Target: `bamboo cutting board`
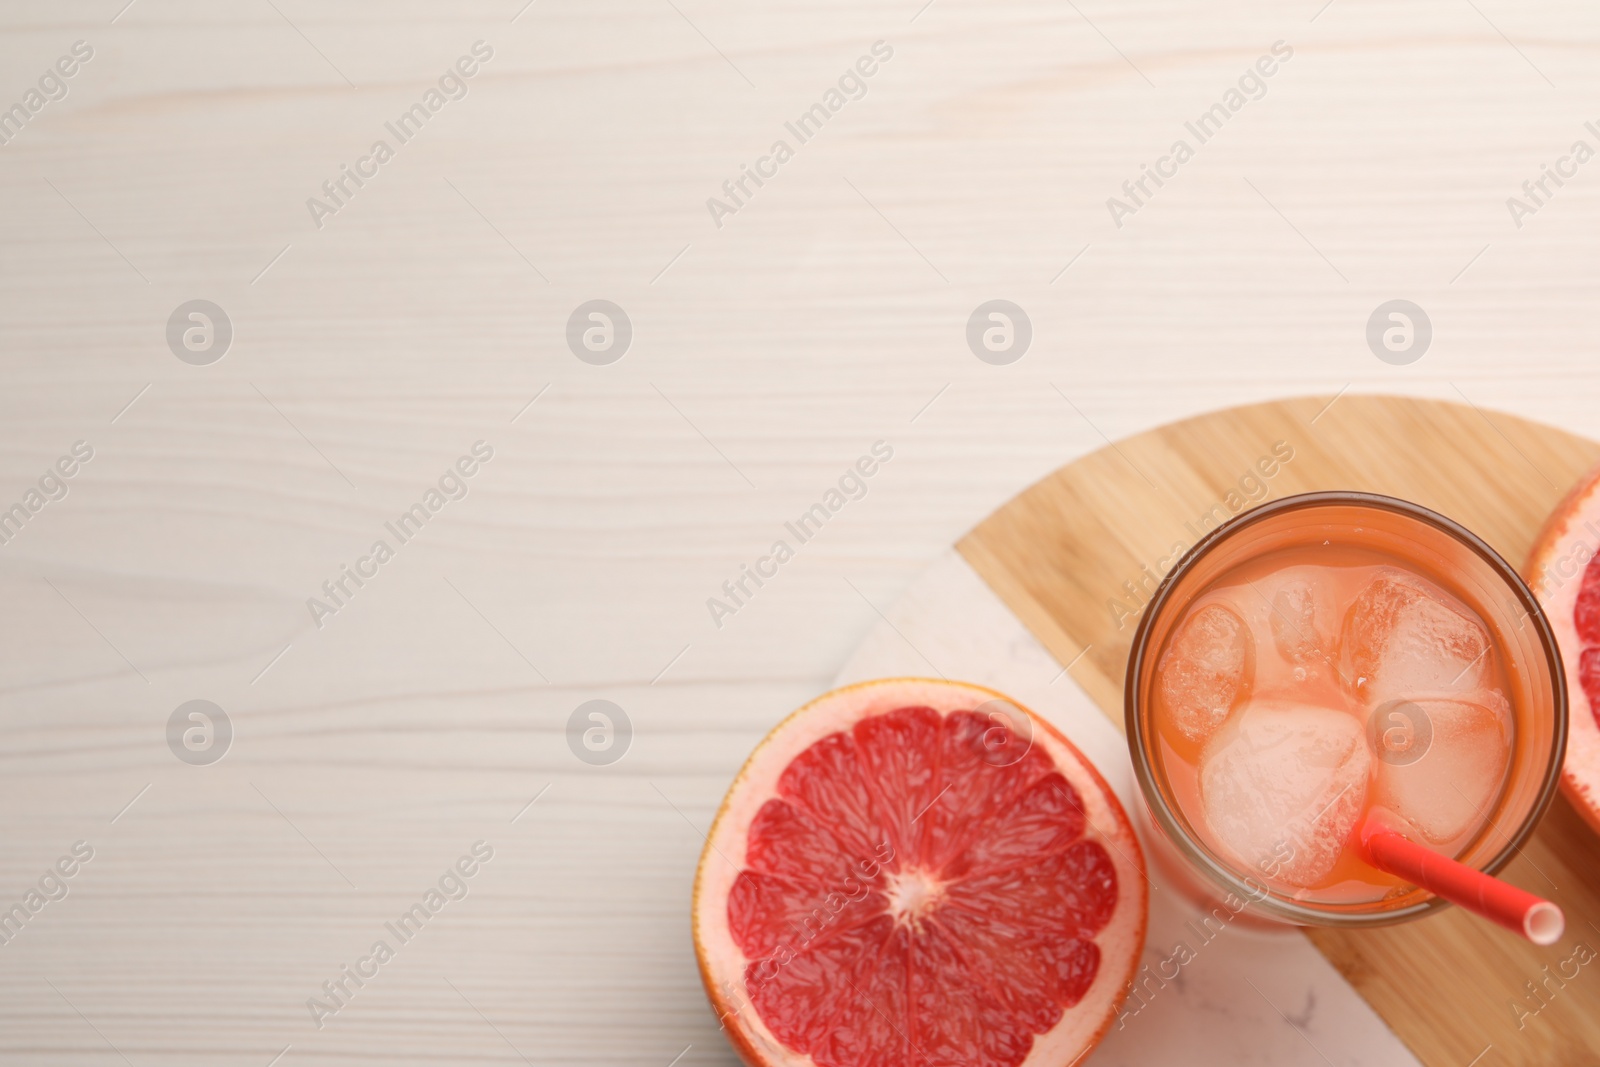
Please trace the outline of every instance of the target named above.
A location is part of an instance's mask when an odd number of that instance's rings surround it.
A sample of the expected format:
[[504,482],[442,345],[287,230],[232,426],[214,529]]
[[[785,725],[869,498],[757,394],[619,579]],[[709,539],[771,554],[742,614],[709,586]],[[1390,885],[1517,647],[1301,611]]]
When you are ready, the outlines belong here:
[[[1544,519],[1572,484],[1600,459],[1600,444],[1514,417],[1451,403],[1390,397],[1339,396],[1280,401],[1215,412],[1141,434],[1086,456],[1037,483],[974,528],[956,547],[969,564],[1121,729],[1123,723],[1122,680],[1139,610],[1165,569],[1209,527],[1261,501],[1313,490],[1362,489],[1411,499],[1464,523],[1520,568]],[[1540,949],[1454,908],[1406,925],[1359,932],[1310,930],[1307,936],[1427,1066],[1600,1063],[1600,932],[1600,841],[1560,796],[1528,845],[1502,876],[1558,903],[1567,915],[1567,933],[1557,945]]]

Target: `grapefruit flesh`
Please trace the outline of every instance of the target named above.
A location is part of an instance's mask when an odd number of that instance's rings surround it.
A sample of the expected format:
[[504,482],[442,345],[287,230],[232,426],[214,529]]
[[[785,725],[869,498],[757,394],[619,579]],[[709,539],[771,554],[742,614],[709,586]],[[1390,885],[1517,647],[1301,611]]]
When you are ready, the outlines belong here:
[[1549,518],[1522,573],[1538,597],[1558,641],[1566,673],[1570,709],[1567,746],[1561,785],[1582,816],[1600,833],[1600,553],[1600,470],[1594,471],[1573,490]]
[[747,1062],[762,1067],[846,1067],[1067,1065],[1098,1041],[1116,1014],[1142,949],[1147,913],[1146,883],[1139,845],[1115,796],[1079,752],[1043,721],[993,691],[953,683],[903,679],[868,683],[830,693],[795,713],[760,745],[736,780],[709,835],[696,883],[694,930],[702,976],[722,1025]]

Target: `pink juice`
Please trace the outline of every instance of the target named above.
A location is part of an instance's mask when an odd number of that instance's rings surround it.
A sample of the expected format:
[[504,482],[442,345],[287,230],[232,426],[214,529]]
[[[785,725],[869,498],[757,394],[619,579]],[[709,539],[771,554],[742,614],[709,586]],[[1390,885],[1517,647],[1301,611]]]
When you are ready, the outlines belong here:
[[1354,832],[1370,814],[1441,855],[1458,856],[1492,830],[1491,819],[1506,787],[1519,715],[1506,674],[1508,656],[1482,612],[1413,559],[1359,544],[1324,542],[1278,548],[1245,560],[1219,574],[1187,601],[1158,652],[1149,696],[1154,755],[1161,765],[1169,798],[1204,848],[1238,873],[1307,905],[1413,904],[1419,890],[1364,863],[1354,846]]

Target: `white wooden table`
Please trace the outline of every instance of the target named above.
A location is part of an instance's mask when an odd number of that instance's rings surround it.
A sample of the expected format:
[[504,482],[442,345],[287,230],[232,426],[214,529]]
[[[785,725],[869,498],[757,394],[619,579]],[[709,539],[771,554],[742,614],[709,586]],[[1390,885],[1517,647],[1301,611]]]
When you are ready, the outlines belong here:
[[[1515,224],[1506,202],[1581,139],[1600,149],[1600,11],[1576,2],[1280,5],[937,0],[742,4],[708,0],[497,0],[450,4],[18,0],[0,13],[0,110],[19,103],[0,147],[0,511],[19,503],[28,518],[0,549],[0,906],[10,908],[81,840],[94,855],[0,947],[0,1062],[23,1064],[653,1064],[731,1063],[701,994],[688,939],[688,894],[703,830],[736,766],[770,724],[827,684],[898,593],[972,523],[1045,472],[1118,436],[1224,403],[1340,388],[1441,395],[1593,432],[1600,382],[1592,350],[1600,162],[1581,167]],[[714,622],[706,605],[879,439],[894,459],[734,615]],[[307,1006],[480,840],[494,857],[319,1028]],[[966,345],[967,317],[989,299],[1013,300],[1031,319],[1032,347],[1009,366],[981,362]],[[1392,366],[1367,349],[1368,315],[1397,297],[1426,309],[1434,339],[1416,362]],[[191,766],[168,749],[168,717],[196,698],[224,708],[235,736],[221,761]],[[623,707],[633,731],[622,759],[591,766],[568,747],[568,717],[593,698]],[[584,362],[567,347],[568,317],[595,298],[624,308],[633,338],[618,362]],[[404,544],[387,529],[480,440],[494,455]],[[1204,144],[1185,130],[1280,40],[1294,53]],[[233,330],[227,352],[193,351],[168,346],[168,317],[194,299],[220,306]],[[880,41],[893,51],[808,140],[787,131]],[[1106,203],[1182,137],[1195,152],[1116,226]],[[716,224],[707,205],[745,166],[771,173]],[[369,569],[318,621],[306,603],[347,566]],[[79,440],[94,458],[27,496]],[[420,103],[427,120],[403,141],[385,127]],[[380,538],[394,558],[362,564]],[[762,163],[784,138],[793,158]]]

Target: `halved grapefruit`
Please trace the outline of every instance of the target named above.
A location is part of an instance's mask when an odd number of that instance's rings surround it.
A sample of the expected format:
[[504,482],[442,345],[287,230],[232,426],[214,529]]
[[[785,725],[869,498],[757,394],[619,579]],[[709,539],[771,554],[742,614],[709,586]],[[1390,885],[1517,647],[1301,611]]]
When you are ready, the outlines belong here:
[[1566,673],[1570,712],[1566,753],[1561,784],[1576,809],[1600,833],[1600,554],[1600,468],[1595,469],[1573,489],[1546,521],[1522,574],[1539,599],[1558,641]]
[[698,964],[713,1008],[739,1054],[753,1067],[1046,1067],[1071,1065],[1103,1037],[1126,994],[1143,947],[1148,907],[1143,854],[1114,793],[1079,751],[1044,721],[992,689],[924,679],[889,679],[828,692],[785,719],[753,752],[725,797],[700,860],[692,907]]

